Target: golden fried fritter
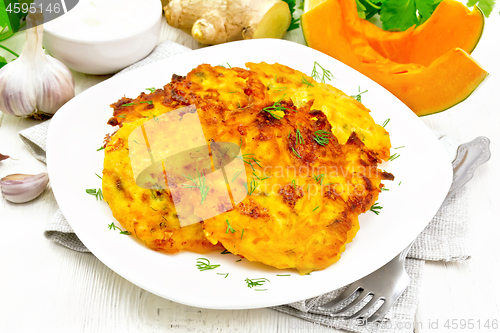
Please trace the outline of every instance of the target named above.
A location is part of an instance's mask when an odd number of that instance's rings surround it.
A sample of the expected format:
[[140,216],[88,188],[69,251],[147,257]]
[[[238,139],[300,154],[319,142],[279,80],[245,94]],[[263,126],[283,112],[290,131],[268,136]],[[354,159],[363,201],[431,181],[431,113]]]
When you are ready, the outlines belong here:
[[[383,179],[392,179],[393,175],[377,170],[377,164],[389,157],[390,142],[388,133],[371,118],[368,110],[359,102],[327,84],[318,83],[306,75],[282,65],[254,64],[248,63],[249,70],[206,65],[200,65],[184,77],[174,76],[171,83],[151,94],[142,94],[136,99],[124,98],[112,105],[115,113],[108,123],[122,126],[106,146],[103,193],[118,221],[128,230],[154,249],[172,252],[181,249],[204,251],[221,244],[232,253],[279,268],[294,268],[303,274],[328,267],[338,259],[359,228],[358,215],[368,210],[378,197]],[[138,187],[133,178],[127,154],[126,139],[133,129],[152,118],[181,107],[195,104],[207,143],[230,142],[240,146],[245,167],[246,181],[233,175],[226,176],[246,189],[248,196],[225,212],[196,224],[180,228],[169,188],[156,192]],[[162,226],[164,216],[168,224]]]

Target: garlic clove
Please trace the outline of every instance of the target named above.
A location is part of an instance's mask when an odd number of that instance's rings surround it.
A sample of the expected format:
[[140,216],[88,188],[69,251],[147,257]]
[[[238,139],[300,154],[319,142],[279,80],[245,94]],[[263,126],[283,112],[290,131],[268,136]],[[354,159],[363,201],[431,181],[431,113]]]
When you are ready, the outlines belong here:
[[48,174],[46,173],[41,173],[36,175],[16,174],[9,175],[1,179],[0,180],[0,185],[1,191],[6,200],[16,203],[22,203],[30,201],[39,196],[45,189],[49,181]]
[[10,156],[4,155],[0,153],[0,161],[10,158]]

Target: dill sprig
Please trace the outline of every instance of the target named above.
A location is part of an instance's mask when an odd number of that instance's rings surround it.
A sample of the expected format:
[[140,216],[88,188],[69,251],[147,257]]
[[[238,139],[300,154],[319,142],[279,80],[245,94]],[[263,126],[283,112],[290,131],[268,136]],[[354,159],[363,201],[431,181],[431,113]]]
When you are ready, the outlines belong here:
[[153,101],[142,101],[138,103],[142,104],[147,103],[148,105],[152,105],[153,103]]
[[231,183],[235,181],[238,177],[244,170],[242,170],[240,171],[234,175],[231,181]]
[[264,178],[261,178],[254,173],[256,172],[253,172],[253,176],[256,176],[254,177],[261,181],[265,180],[270,178],[271,177],[267,177],[264,172]]
[[313,173],[313,178],[314,178],[316,182],[322,185],[323,185],[323,181],[325,176],[325,174],[320,174],[316,176]]
[[227,218],[226,220],[227,226],[226,232],[227,234],[230,230],[233,234],[235,231],[234,227],[233,229],[229,222]]
[[261,169],[262,167],[260,164],[260,160],[259,160],[252,156],[255,154],[244,154],[240,156],[236,156],[236,158],[238,158],[242,160],[252,168],[252,171],[255,171],[255,168],[254,168],[252,163],[254,163],[260,167]]
[[314,85],[310,82],[303,76],[302,79],[301,83],[304,84],[308,85],[309,86],[314,87]]
[[105,148],[106,147],[102,146],[95,151],[99,151],[105,149]]
[[[333,76],[330,71],[325,69],[319,64],[315,61],[311,76],[312,76],[313,79],[317,81],[321,81],[321,83],[325,83],[325,79],[328,79],[330,82],[333,77]],[[316,66],[318,66],[322,72],[322,74],[320,74],[318,70],[317,71]]]
[[319,208],[321,206],[318,206],[312,210],[313,212]]
[[305,143],[304,142],[304,140],[299,129],[297,127],[296,132],[296,145],[301,144]]
[[119,230],[120,232],[120,234],[129,235],[131,235],[132,234],[128,231],[127,230],[123,230],[114,224],[114,222],[112,222],[112,223],[108,225],[108,229],[111,230]]
[[184,188],[197,188],[200,190],[201,198],[201,203],[202,205],[205,200],[207,195],[210,188],[206,184],[206,179],[204,174],[200,175],[199,171],[196,168],[197,176],[198,174],[199,183],[190,175],[187,176],[183,174],[183,176],[189,180],[191,180],[195,185],[182,184]]
[[246,282],[248,287],[251,288],[253,288],[257,286],[261,286],[266,282],[270,282],[268,279],[264,278],[258,278],[252,279],[246,278],[245,281]]
[[93,188],[95,189],[86,189],[86,193],[91,195],[95,196],[96,200],[103,200],[103,195],[101,189],[97,189]]
[[211,265],[209,259],[205,258],[197,258],[197,263],[196,265],[197,267],[200,271],[204,271],[214,269],[218,267],[220,267],[220,265]]
[[228,273],[217,273],[217,275],[225,275],[224,278],[228,278],[226,277],[230,274]]
[[271,116],[276,119],[282,119],[284,116],[274,113],[275,112],[284,112],[288,110],[289,111],[295,111],[291,109],[289,109],[280,105],[283,99],[286,94],[285,93],[282,97],[271,106],[263,108],[263,111],[269,112]]
[[360,86],[358,86],[358,94],[356,95],[351,95],[350,97],[354,98],[355,99],[359,102],[361,102],[361,95],[364,93],[368,92],[368,90],[366,90],[362,92],[360,90]]
[[95,174],[96,176],[102,180],[102,177],[100,176],[96,173]]
[[318,144],[323,146],[328,144],[329,143],[329,139],[330,133],[326,131],[322,130],[319,130],[314,132],[314,136],[313,138]]
[[259,185],[259,184],[252,176],[252,180],[249,184],[247,183],[243,183],[243,185],[247,191],[248,195],[252,195],[252,194],[256,189]]
[[389,157],[388,161],[393,161],[397,158],[401,156],[399,155],[401,154],[395,153],[393,154]]
[[302,158],[300,154],[293,148],[295,147],[291,147],[292,151],[298,158]]
[[389,123],[390,119],[389,117],[388,119],[386,119],[382,125],[382,127],[386,128],[384,127]]
[[370,211],[374,212],[377,216],[378,215],[380,214],[380,210],[384,207],[380,206],[377,202],[375,204],[370,207]]
[[156,88],[152,87],[151,88],[147,88],[145,89],[151,92],[149,93],[154,93],[156,90]]
[[275,276],[291,276],[291,274],[278,274]]
[[139,105],[136,103],[127,103],[125,104],[120,105],[122,106],[130,106]]

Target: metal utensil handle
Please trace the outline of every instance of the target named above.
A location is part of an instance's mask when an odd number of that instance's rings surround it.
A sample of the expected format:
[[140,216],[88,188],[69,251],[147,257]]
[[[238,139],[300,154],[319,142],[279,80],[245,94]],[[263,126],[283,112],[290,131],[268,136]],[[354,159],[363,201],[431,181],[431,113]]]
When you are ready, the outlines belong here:
[[490,159],[491,155],[490,148],[489,150],[490,141],[487,137],[481,136],[469,142],[462,144],[458,147],[456,158],[452,163],[453,171],[453,180],[448,194],[444,201],[445,202],[449,200],[456,192],[472,178],[475,171],[478,166],[485,163]]

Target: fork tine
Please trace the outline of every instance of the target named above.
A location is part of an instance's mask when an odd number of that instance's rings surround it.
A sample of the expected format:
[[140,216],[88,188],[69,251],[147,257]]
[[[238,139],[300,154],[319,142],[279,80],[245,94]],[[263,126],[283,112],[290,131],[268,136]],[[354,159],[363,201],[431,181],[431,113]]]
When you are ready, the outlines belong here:
[[373,296],[371,300],[362,308],[358,311],[352,315],[346,318],[347,320],[357,318],[362,317],[368,313],[379,300],[384,299],[385,301],[385,299],[381,297],[377,297]]
[[342,315],[348,312],[353,308],[359,304],[364,299],[369,295],[372,293],[367,290],[363,290],[361,294],[352,302],[346,306],[340,311],[332,312],[332,315],[339,316],[337,315]]
[[334,299],[318,307],[319,310],[324,311],[328,310],[335,307],[346,299],[350,297],[352,295],[360,288],[361,288],[358,284],[354,283],[353,283],[341,294]]
[[389,310],[393,304],[391,302],[387,302],[387,300],[385,300],[383,305],[373,314],[366,320],[369,322],[374,322],[384,316]]

